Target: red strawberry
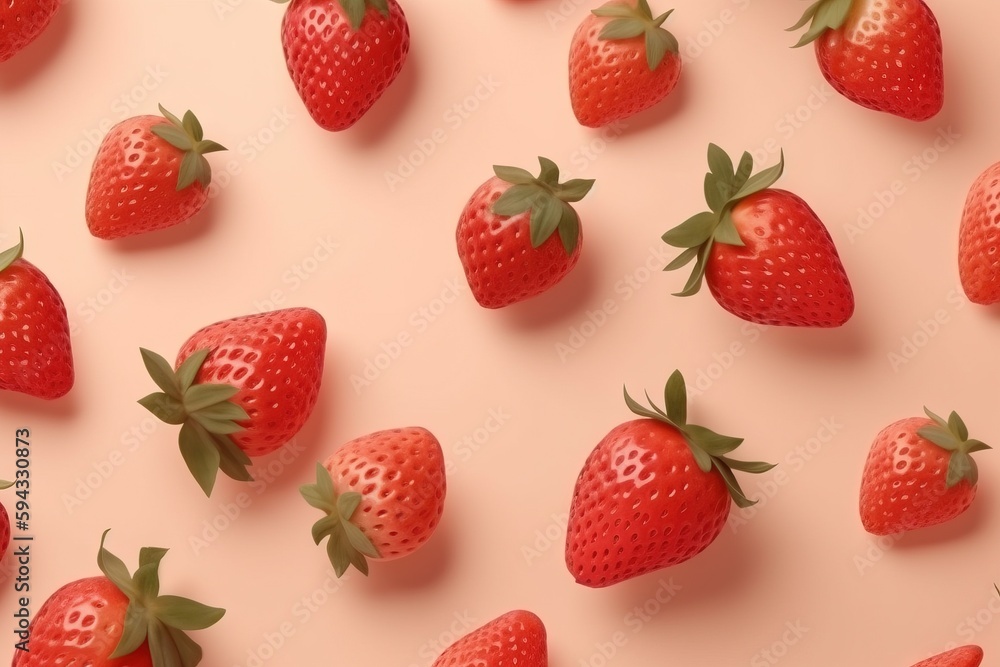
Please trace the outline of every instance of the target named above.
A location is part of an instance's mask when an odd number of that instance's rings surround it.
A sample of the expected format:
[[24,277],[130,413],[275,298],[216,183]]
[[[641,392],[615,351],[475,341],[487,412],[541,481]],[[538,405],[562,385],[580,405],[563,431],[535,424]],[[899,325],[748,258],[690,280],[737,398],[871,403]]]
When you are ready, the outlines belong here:
[[529,611],[515,610],[497,618],[461,638],[444,651],[431,667],[548,667],[548,659],[546,631],[539,617]]
[[358,438],[342,446],[322,464],[316,464],[317,483],[300,487],[300,492],[309,504],[325,512],[325,516],[313,524],[312,535],[317,546],[326,536],[328,555],[338,577],[352,564],[364,574],[368,574],[367,557],[383,560],[392,560],[406,556],[415,551],[430,538],[441,518],[446,492],[445,464],[439,441],[425,428],[411,427],[376,432]]
[[630,117],[659,103],[673,90],[678,81],[681,70],[678,42],[672,34],[661,27],[673,10],[654,18],[647,0],[615,0],[593,10],[582,22],[574,35],[569,58],[571,103],[577,120],[586,127],[600,127]]
[[878,434],[869,452],[862,477],[860,497],[860,514],[865,529],[875,535],[890,535],[943,523],[956,517],[968,509],[975,497],[979,469],[969,454],[991,448],[979,440],[969,439],[966,425],[956,413],[952,412],[946,421],[925,408],[928,418],[907,418],[891,424]]
[[580,201],[590,190],[595,181],[578,179],[559,184],[559,168],[550,160],[540,156],[541,171],[537,179],[525,170],[514,167],[494,166],[495,176],[479,187],[464,207],[456,231],[459,256],[472,292],[479,304],[487,308],[501,308],[543,293],[561,281],[575,266],[579,258],[582,244],[579,216],[569,203]]
[[33,41],[45,30],[61,3],[60,0],[6,0],[0,3],[0,63],[9,59]]
[[706,549],[720,533],[727,520],[732,498],[740,508],[755,504],[744,496],[732,469],[759,474],[775,467],[768,463],[736,461],[727,455],[740,445],[743,439],[720,435],[704,427],[687,423],[685,380],[677,370],[669,378],[665,391],[666,413],[651,402],[652,410],[640,406],[625,391],[625,400],[630,410],[644,419],[623,422],[604,437],[589,456],[577,480],[570,509],[566,547],[566,565],[578,583],[595,588],[603,587],[686,561]]
[[159,106],[162,116],[145,115],[127,119],[113,127],[101,144],[93,165],[86,200],[86,220],[91,234],[102,239],[113,239],[145,233],[176,225],[194,216],[207,202],[207,188],[211,181],[211,167],[203,154],[227,149],[216,142],[204,139],[203,129],[192,112],[186,112],[183,121]]
[[769,187],[782,175],[784,161],[752,177],[753,161],[749,153],[744,153],[736,171],[729,156],[717,146],[710,144],[708,152],[710,171],[706,176],[704,189],[710,211],[699,213],[662,236],[669,245],[686,249],[665,270],[676,270],[697,258],[695,267],[684,289],[676,296],[689,296],[698,292],[704,277],[716,301],[727,311],[747,321],[770,325],[837,327],[848,321],[854,310],[853,292],[833,241],[828,231],[806,202],[793,193]]
[[235,480],[251,480],[246,468],[251,458],[271,453],[289,441],[303,426],[316,404],[323,374],[327,325],[321,315],[310,308],[293,308],[219,321],[194,333],[181,348],[174,368],[161,356],[141,348],[144,364],[160,391],[138,401],[167,424],[183,424],[179,437],[181,452],[188,467],[206,494],[210,495],[219,469]]
[[[281,34],[286,63],[294,84],[308,111],[318,125],[329,131],[339,131],[351,127],[371,108],[398,76],[407,58],[410,44],[409,27],[402,9],[395,0],[292,0],[283,20]],[[289,0],[273,0],[282,4]]]
[[1000,302],[1000,260],[997,255],[1000,250],[1000,213],[996,210],[1000,202],[1000,161],[984,171],[973,184],[968,194],[961,219],[959,238],[959,270],[962,286],[967,297],[975,303],[987,305]]
[[104,548],[105,530],[98,556],[98,566],[105,575],[77,580],[58,588],[44,603],[28,629],[27,650],[16,650],[11,667],[54,667],[58,665],[96,667],[193,667],[202,661],[202,649],[184,632],[208,628],[223,617],[225,609],[210,607],[183,597],[159,594],[158,567],[167,549],[149,547],[139,550],[139,568],[131,576],[124,563]]
[[816,55],[823,75],[833,88],[850,100],[864,107],[919,121],[930,119],[942,109],[944,98],[944,78],[941,34],[936,18],[923,0],[819,0],[810,6],[798,23],[788,30],[797,30],[811,22],[811,26],[795,47],[815,41]]
[[982,661],[984,655],[983,651],[979,646],[973,645],[966,645],[937,655],[917,663],[912,667],[979,667]]
[[23,258],[23,233],[17,245],[0,254],[0,342],[0,389],[20,392],[44,399],[54,399],[65,395],[74,384],[74,369],[68,320],[65,306],[58,292],[42,272]]

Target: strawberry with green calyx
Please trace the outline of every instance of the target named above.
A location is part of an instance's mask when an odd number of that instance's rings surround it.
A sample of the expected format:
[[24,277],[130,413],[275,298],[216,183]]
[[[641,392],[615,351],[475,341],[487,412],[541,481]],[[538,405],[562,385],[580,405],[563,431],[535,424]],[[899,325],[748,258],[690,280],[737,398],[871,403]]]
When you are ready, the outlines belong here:
[[709,171],[704,179],[704,192],[710,210],[697,214],[663,235],[663,242],[685,250],[664,268],[668,271],[677,270],[695,260],[695,266],[684,288],[677,296],[689,296],[698,292],[704,280],[717,301],[724,309],[745,320],[761,324],[793,326],[834,327],[844,324],[854,312],[853,292],[830,233],[805,201],[793,193],[771,187],[783,173],[783,153],[778,164],[752,176],[753,157],[745,151],[737,167],[721,148],[711,143],[708,150]]
[[244,429],[238,422],[248,420],[249,416],[244,409],[230,400],[240,391],[237,387],[223,384],[195,384],[194,381],[211,350],[206,349],[199,350],[187,358],[175,372],[163,357],[151,351],[140,348],[143,362],[151,378],[161,390],[143,397],[138,402],[166,424],[181,425],[179,437],[180,450],[188,468],[206,494],[211,495],[218,469],[238,481],[248,481],[252,479],[247,467],[253,462],[228,436]]
[[212,171],[205,154],[226,150],[221,144],[204,138],[203,128],[194,114],[187,110],[182,120],[169,112],[160,105],[161,116],[147,115],[126,119],[111,129],[103,141],[95,158],[88,187],[85,211],[88,228],[94,236],[104,239],[115,239],[149,232],[177,225],[193,217],[207,203]]
[[808,30],[794,47],[800,47],[815,41],[815,52],[823,76],[842,96],[863,107],[918,121],[928,120],[942,109],[944,101],[944,71],[941,31],[933,12],[923,0],[818,0],[809,7],[798,22],[787,30],[794,31],[811,24]]
[[579,122],[586,127],[601,127],[632,116],[659,103],[676,87],[681,71],[678,40],[662,26],[673,10],[654,17],[647,0],[616,0],[593,10],[581,23],[573,37],[569,61],[570,76],[569,82],[572,107]]
[[548,158],[538,157],[541,169],[537,178],[525,169],[506,166],[494,166],[495,175],[480,186],[463,208],[456,233],[459,257],[474,297],[482,307],[496,309],[539,295],[559,283],[577,265],[582,247],[581,219],[571,204],[582,200],[593,186],[594,180],[574,179],[560,184],[558,166]]
[[148,546],[140,550],[138,568],[132,576],[123,562],[104,548],[106,530],[102,535],[97,564],[104,576],[81,579],[62,586],[45,601],[29,627],[30,651],[16,651],[12,667],[52,667],[56,665],[90,665],[94,667],[194,667],[202,661],[202,648],[186,635],[187,631],[205,629],[219,621],[225,613],[224,609],[211,607],[183,597],[159,594],[158,567],[167,550]]
[[327,545],[327,554],[338,578],[345,573],[349,565],[353,565],[363,574],[368,575],[369,569],[366,557],[371,558],[379,558],[380,554],[369,538],[350,520],[362,502],[362,495],[357,492],[336,493],[330,473],[322,463],[316,463],[316,484],[300,486],[300,493],[310,505],[325,512],[327,515],[315,522],[312,528],[313,541],[318,545],[325,537],[329,537]]

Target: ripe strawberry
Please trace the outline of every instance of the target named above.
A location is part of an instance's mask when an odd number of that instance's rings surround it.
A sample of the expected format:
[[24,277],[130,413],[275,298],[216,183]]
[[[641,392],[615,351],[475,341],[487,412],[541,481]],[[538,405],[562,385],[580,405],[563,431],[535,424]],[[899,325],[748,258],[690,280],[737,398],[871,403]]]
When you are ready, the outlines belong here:
[[206,140],[200,123],[191,111],[186,112],[183,121],[159,106],[162,116],[146,115],[127,119],[113,127],[103,141],[94,160],[86,200],[86,220],[91,234],[102,239],[113,239],[145,233],[176,225],[194,216],[208,201],[207,188],[211,181],[211,167],[204,154],[227,149],[214,141]]
[[1000,262],[997,255],[1000,248],[1000,214],[996,210],[1000,196],[1000,161],[984,171],[973,184],[968,194],[961,219],[959,238],[959,273],[964,292],[972,302],[985,305],[1000,302]]
[[530,611],[516,610],[505,614],[466,635],[447,648],[433,663],[432,667],[548,667],[548,659],[546,631],[540,618]]
[[219,469],[235,480],[249,481],[249,457],[264,456],[285,444],[302,428],[316,404],[323,374],[327,325],[321,315],[310,308],[294,308],[234,318],[204,327],[189,338],[178,353],[174,370],[162,356],[141,348],[143,363],[160,390],[138,401],[166,424],[183,424],[179,436],[180,449],[187,466],[206,494],[210,495]]
[[185,631],[205,629],[220,620],[225,613],[224,609],[210,607],[186,598],[159,594],[158,567],[167,549],[148,547],[139,550],[139,568],[131,576],[123,562],[104,548],[105,530],[98,556],[98,566],[105,575],[76,580],[59,588],[44,603],[28,629],[27,650],[16,650],[11,667],[53,667],[57,665],[97,667],[193,667],[201,662],[203,649],[186,635]]
[[537,179],[525,170],[514,167],[494,166],[495,175],[476,190],[462,211],[456,233],[459,256],[472,292],[478,303],[487,308],[501,308],[545,292],[563,279],[578,264],[582,243],[579,216],[569,203],[580,201],[592,188],[594,180],[575,179],[559,184],[559,168],[550,160],[540,156],[541,171]]
[[573,37],[569,60],[569,82],[572,107],[578,121],[586,127],[601,127],[632,116],[659,103],[675,88],[682,70],[677,39],[662,26],[673,10],[668,11],[654,18],[647,0],[614,0],[592,11],[581,23]]
[[[345,130],[353,125],[371,108],[398,76],[407,58],[410,44],[409,27],[402,9],[395,0],[292,0],[283,20],[281,34],[286,63],[294,84],[308,111],[318,125],[329,131]],[[289,0],[273,0],[282,4]]]
[[944,78],[941,34],[936,18],[923,0],[819,0],[808,8],[798,23],[788,29],[795,31],[811,22],[811,27],[795,46],[800,47],[813,41],[822,74],[834,89],[850,100],[864,107],[919,121],[930,119],[942,109],[944,98]]
[[643,418],[622,423],[607,434],[590,454],[577,480],[570,509],[566,547],[566,564],[578,583],[597,589],[685,561],[703,551],[720,533],[727,520],[732,498],[740,508],[756,504],[746,498],[731,470],[762,474],[775,466],[766,463],[738,461],[728,457],[744,440],[715,433],[704,427],[687,423],[686,386],[679,370],[669,377],[665,391],[666,413],[650,401],[652,410],[640,406],[625,391],[625,401],[631,411]]
[[965,645],[937,655],[917,663],[912,667],[979,667],[982,661],[984,655],[983,651],[979,646],[973,645]]
[[6,0],[0,3],[0,63],[10,59],[38,37],[46,28],[60,5],[60,0]]
[[0,389],[20,392],[44,399],[54,399],[65,395],[74,384],[74,370],[69,327],[65,305],[55,288],[42,272],[23,258],[23,234],[19,234],[18,244],[0,254],[0,342]]
[[890,535],[943,523],[958,516],[968,509],[976,494],[978,467],[969,454],[991,448],[979,440],[969,439],[966,425],[956,413],[952,412],[946,421],[925,408],[928,418],[907,418],[891,424],[878,434],[869,452],[862,477],[860,497],[860,514],[865,530],[876,535]]
[[384,560],[401,558],[415,551],[430,538],[441,518],[446,492],[445,464],[439,441],[428,431],[418,426],[376,432],[358,438],[344,445],[316,468],[317,484],[300,486],[300,493],[309,504],[325,513],[312,527],[313,541],[318,545],[324,537],[329,537],[327,552],[338,578],[353,564],[362,574],[368,575],[367,557]]
[[675,270],[698,258],[685,289],[676,296],[689,296],[698,292],[704,278],[717,302],[726,310],[747,321],[770,325],[837,327],[848,321],[854,310],[853,292],[831,236],[817,216],[804,200],[792,193],[770,187],[782,174],[784,161],[751,177],[753,161],[749,153],[744,153],[736,170],[727,153],[711,143],[708,150],[709,171],[703,186],[710,211],[699,213],[663,235],[663,240],[670,245],[686,249],[664,269]]

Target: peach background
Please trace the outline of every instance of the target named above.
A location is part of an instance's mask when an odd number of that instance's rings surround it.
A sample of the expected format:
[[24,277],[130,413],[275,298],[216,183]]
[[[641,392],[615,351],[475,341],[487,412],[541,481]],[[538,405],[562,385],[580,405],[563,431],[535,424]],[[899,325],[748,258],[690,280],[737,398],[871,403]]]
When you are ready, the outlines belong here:
[[[1,68],[0,230],[9,246],[22,225],[29,257],[61,290],[75,328],[77,385],[67,398],[51,403],[5,394],[0,423],[10,442],[0,467],[13,471],[13,430],[33,430],[33,608],[69,579],[93,575],[100,531],[110,527],[109,547],[133,568],[140,545],[171,547],[162,569],[165,590],[229,608],[222,623],[197,635],[209,665],[249,667],[270,633],[289,634],[263,664],[429,665],[457,616],[476,626],[516,606],[534,610],[547,623],[553,665],[775,664],[763,655],[796,622],[809,631],[779,654],[790,665],[908,665],[953,643],[979,642],[992,662],[1000,652],[995,624],[1000,454],[982,452],[980,496],[969,513],[951,524],[879,545],[861,529],[856,510],[859,477],[870,441],[882,426],[922,409],[960,410],[976,436],[1000,443],[996,404],[996,311],[970,306],[956,289],[957,222],[969,183],[998,155],[995,33],[1000,6],[987,0],[931,1],[946,40],[947,104],[939,117],[920,125],[862,110],[824,89],[813,55],[780,29],[794,22],[806,4],[761,0],[679,0],[670,23],[685,52],[683,83],[666,104],[604,135],[577,126],[568,107],[565,60],[572,31],[594,2],[574,0],[407,1],[413,52],[399,80],[368,117],[346,134],[328,135],[310,122],[287,77],[277,34],[283,8],[260,0],[69,0],[41,40]],[[693,417],[723,432],[745,436],[744,456],[782,462],[779,471],[743,481],[748,493],[766,496],[755,516],[687,564],[601,591],[577,587],[564,568],[562,522],[582,460],[608,429],[628,418],[620,386],[657,395],[676,366],[693,382],[705,374]],[[285,305],[315,306],[329,323],[328,364],[320,406],[291,450],[260,461],[274,477],[262,494],[223,478],[211,500],[202,497],[177,453],[175,428],[155,424],[135,400],[152,389],[136,350],[141,344],[171,356],[192,331],[210,322],[260,309],[276,290]],[[701,187],[708,141],[772,164],[783,146],[788,166],[780,185],[803,195],[829,226],[857,291],[858,313],[841,331],[756,330],[724,313],[706,293],[685,301],[671,297],[684,278],[658,272],[669,257],[659,234],[703,207]],[[367,431],[408,424],[424,425],[439,436],[451,467],[446,515],[433,541],[408,560],[373,566],[370,580],[352,573],[338,584],[307,532],[316,516],[295,491],[333,447]],[[496,162],[535,168],[539,153],[598,184],[580,206],[587,248],[575,274],[548,295],[502,312],[483,311],[466,289],[452,238],[459,211]],[[91,238],[83,221],[83,201],[98,130],[131,114],[154,112],[157,100],[178,114],[191,107],[228,153],[210,156],[217,175],[239,171],[194,223],[115,245]],[[392,193],[384,175],[440,128],[444,142]],[[410,342],[372,384],[356,392],[350,379],[402,334]],[[557,347],[609,300],[614,311],[579,350],[561,360]],[[191,544],[243,491],[253,500],[207,547]],[[848,228],[896,182],[899,195],[859,236]],[[79,505],[67,506],[74,493],[110,457],[120,464]],[[628,615],[672,581],[677,595],[644,622]],[[504,424],[474,451],[461,441],[486,425],[493,410]],[[7,561],[0,602],[1,628],[15,608]],[[458,123],[450,112],[486,80],[475,109]],[[904,337],[921,345],[915,356],[894,368],[888,354],[901,352]],[[57,176],[55,167],[76,149],[83,165]],[[925,151],[935,163],[923,172],[910,159]],[[620,645],[609,661],[599,656],[616,635]],[[2,656],[10,656],[14,637],[3,630]],[[812,454],[794,453],[814,437]],[[979,614],[980,633],[964,620]],[[310,272],[296,285],[295,266]]]

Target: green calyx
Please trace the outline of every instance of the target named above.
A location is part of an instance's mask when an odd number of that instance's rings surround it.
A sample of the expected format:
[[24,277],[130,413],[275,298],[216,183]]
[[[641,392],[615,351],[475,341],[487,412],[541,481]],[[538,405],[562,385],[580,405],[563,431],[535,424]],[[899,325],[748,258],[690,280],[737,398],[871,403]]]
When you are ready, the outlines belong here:
[[635,7],[623,2],[611,2],[591,11],[595,15],[614,19],[606,24],[599,35],[599,39],[608,40],[619,40],[635,38],[644,35],[647,63],[650,70],[656,70],[662,62],[668,52],[679,54],[679,46],[677,38],[661,26],[674,10],[670,10],[654,18],[647,0],[640,0]]
[[361,503],[362,495],[356,492],[336,493],[329,471],[320,463],[316,463],[316,484],[301,485],[299,491],[308,504],[324,512],[325,516],[314,523],[312,527],[312,538],[318,546],[324,537],[329,537],[326,550],[337,577],[341,577],[352,564],[367,577],[369,570],[366,557],[379,558],[380,554],[372,542],[351,519]]
[[559,236],[567,255],[572,254],[578,244],[580,231],[580,220],[571,203],[581,201],[594,186],[595,180],[575,179],[559,184],[559,167],[552,161],[543,157],[538,157],[541,169],[538,178],[522,168],[503,166],[494,166],[494,172],[498,178],[512,185],[493,203],[492,210],[496,215],[513,216],[530,211],[530,240],[533,248],[538,248],[558,230]]
[[715,144],[710,144],[708,148],[709,171],[705,176],[704,191],[709,210],[695,215],[664,234],[661,239],[669,245],[685,250],[665,267],[665,271],[677,270],[696,260],[695,266],[683,290],[674,296],[691,296],[700,290],[707,266],[707,262],[714,244],[721,243],[737,246],[745,245],[736,228],[731,215],[732,207],[746,197],[770,187],[779,179],[783,172],[784,162],[782,153],[778,164],[753,175],[753,158],[748,152],[744,152],[739,163],[735,168],[732,160],[727,153]]
[[810,28],[792,48],[798,48],[817,40],[827,29],[838,29],[843,25],[852,7],[854,0],[816,0],[805,12],[798,22],[786,31],[797,31],[811,22]]
[[196,181],[206,188],[210,185],[212,176],[211,166],[203,154],[228,150],[216,142],[204,139],[204,131],[196,116],[189,110],[184,114],[183,121],[159,104],[159,110],[168,122],[153,126],[150,131],[184,153],[178,174],[177,191],[184,190]]
[[[353,30],[357,31],[363,22],[364,16],[369,6],[373,7],[381,14],[385,17],[389,17],[390,12],[388,0],[337,0],[347,15],[350,24]],[[284,4],[290,0],[271,0],[277,3]]]
[[0,253],[0,271],[6,270],[9,266],[22,257],[24,245],[23,236],[23,231],[19,229],[19,240],[16,245]]
[[205,349],[195,352],[182,363],[176,373],[162,356],[140,347],[144,364],[152,379],[161,390],[143,397],[138,402],[158,418],[168,424],[180,425],[179,446],[186,464],[206,495],[210,496],[219,470],[237,481],[252,481],[247,468],[251,463],[249,457],[229,437],[245,428],[236,422],[249,420],[249,416],[242,407],[230,401],[239,391],[237,387],[221,384],[195,384],[194,379],[211,350]]
[[726,456],[742,444],[744,439],[717,434],[706,427],[687,423],[687,398],[685,382],[679,370],[675,370],[668,379],[665,389],[665,411],[659,408],[647,393],[646,397],[652,409],[647,409],[632,399],[625,389],[624,394],[626,403],[632,412],[642,417],[654,419],[672,426],[682,434],[700,470],[709,474],[713,468],[719,472],[738,507],[743,508],[757,504],[745,496],[732,470],[755,474],[763,473],[774,468],[775,464],[739,461]]
[[0,480],[0,490],[2,490],[10,488],[14,485],[14,482],[6,480]]
[[978,467],[970,455],[975,452],[992,448],[977,439],[969,439],[968,430],[964,422],[956,412],[951,412],[947,421],[924,407],[924,413],[935,423],[917,430],[918,435],[951,453],[946,478],[946,487],[951,488],[963,480],[974,486],[978,480]]
[[153,667],[195,667],[202,659],[202,648],[186,635],[186,631],[205,629],[219,621],[225,613],[224,609],[211,607],[183,597],[159,594],[158,567],[167,549],[146,546],[140,550],[138,568],[132,576],[122,560],[104,548],[107,530],[102,535],[97,564],[101,571],[128,599],[120,641],[108,658],[115,659],[130,655],[147,640]]

